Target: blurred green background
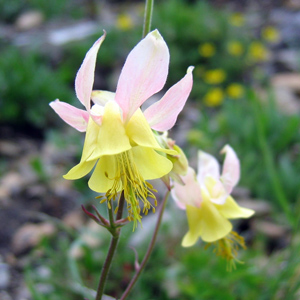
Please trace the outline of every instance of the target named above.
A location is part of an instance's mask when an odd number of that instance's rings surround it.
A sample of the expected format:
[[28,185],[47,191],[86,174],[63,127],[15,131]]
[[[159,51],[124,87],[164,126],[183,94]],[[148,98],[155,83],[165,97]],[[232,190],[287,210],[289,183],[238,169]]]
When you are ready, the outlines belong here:
[[[245,237],[249,249],[240,253],[241,263],[234,272],[226,272],[226,263],[216,256],[210,248],[206,250],[200,242],[192,248],[180,248],[181,238],[188,228],[184,212],[178,210],[170,198],[157,245],[149,263],[129,299],[194,299],[298,299],[300,295],[300,237],[298,232],[300,211],[300,57],[299,53],[300,5],[293,1],[269,1],[265,3],[254,1],[199,1],[165,0],[155,2],[152,28],[158,28],[168,45],[171,57],[169,75],[165,90],[184,76],[188,66],[194,65],[194,86],[188,102],[170,135],[183,148],[190,159],[191,165],[195,166],[197,149],[201,149],[222,159],[218,152],[227,143],[233,147],[241,160],[242,178],[235,194],[237,201],[256,210],[256,216],[250,220],[236,223],[236,230]],[[66,182],[61,176],[80,159],[84,136],[66,125],[50,108],[48,103],[56,98],[80,107],[74,93],[74,78],[87,51],[105,28],[107,35],[98,55],[94,88],[114,91],[121,68],[128,53],[141,38],[144,5],[143,1],[47,0],[0,0],[0,177],[0,264],[5,267],[7,280],[0,284],[0,299],[61,300],[90,298],[90,290],[95,288],[109,242],[109,235],[86,220],[80,210],[80,204],[97,204],[96,195],[87,189],[87,178],[73,182]],[[119,297],[134,273],[134,255],[129,246],[136,247],[141,261],[151,235],[156,214],[145,217],[144,226],[132,234],[131,227],[124,230],[110,275],[106,293]]]

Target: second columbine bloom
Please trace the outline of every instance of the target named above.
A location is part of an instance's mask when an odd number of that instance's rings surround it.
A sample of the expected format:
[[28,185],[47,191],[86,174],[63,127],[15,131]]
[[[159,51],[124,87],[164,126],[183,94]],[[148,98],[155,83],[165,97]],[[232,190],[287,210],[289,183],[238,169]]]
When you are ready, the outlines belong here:
[[[176,151],[161,147],[151,129],[159,131],[165,131],[172,128],[190,93],[192,86],[192,68],[188,69],[187,74],[177,83],[169,89],[161,99],[142,112],[140,106],[150,97],[162,89],[166,81],[169,63],[169,54],[168,47],[158,31],[154,30],[150,33],[129,53],[119,79],[115,93],[106,91],[92,91],[97,53],[105,37],[105,34],[97,41],[88,52],[77,74],[75,82],[75,89],[77,97],[87,110],[82,110],[58,100],[49,103],[55,112],[67,123],[80,131],[87,131],[82,155],[80,163],[71,169],[64,177],[68,179],[79,179],[95,168],[89,182],[89,187],[96,192],[105,193],[108,199],[114,199],[119,192],[123,191],[127,204],[129,217],[136,222],[141,220],[139,200],[143,202],[143,212],[147,212],[152,206],[146,197],[153,196],[152,187],[146,180],[159,178],[169,173],[172,168],[172,164],[165,154],[176,155]],[[94,102],[91,108],[91,100]]]
[[189,230],[183,239],[182,244],[185,248],[194,245],[199,238],[206,242],[211,243],[218,242],[217,253],[229,260],[229,261],[236,260],[236,249],[238,245],[244,247],[243,239],[236,233],[232,231],[232,225],[229,219],[248,218],[254,214],[253,210],[245,208],[239,206],[230,195],[234,187],[238,183],[240,176],[240,165],[238,157],[232,148],[227,144],[220,153],[226,154],[222,172],[220,172],[220,168],[218,162],[214,157],[207,153],[199,151],[198,158],[198,172],[197,176],[192,168],[188,169],[187,175],[182,178],[185,185],[175,182],[172,192],[173,197],[179,207],[186,210],[189,228]]

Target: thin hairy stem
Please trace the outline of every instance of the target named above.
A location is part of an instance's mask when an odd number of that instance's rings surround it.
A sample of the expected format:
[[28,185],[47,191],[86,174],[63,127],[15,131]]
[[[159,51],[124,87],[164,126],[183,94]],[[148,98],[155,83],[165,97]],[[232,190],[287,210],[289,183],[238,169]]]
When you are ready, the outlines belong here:
[[144,19],[143,30],[143,38],[150,32],[151,28],[152,17],[153,11],[154,0],[146,0],[145,7]]
[[[121,228],[116,226],[113,216],[113,210],[112,203],[110,203],[110,208],[108,207],[109,218],[110,222],[110,231],[112,235],[112,237],[109,249],[104,264],[102,268],[101,274],[97,290],[97,292],[95,300],[101,300],[104,292],[105,285],[110,268],[117,246],[120,235]],[[122,218],[122,214],[124,205],[125,198],[124,200],[124,193],[122,192],[120,196],[119,204],[119,208],[118,208],[116,220],[120,220]]]
[[167,201],[170,191],[167,191],[167,192],[161,204],[158,214],[158,216],[156,224],[152,238],[145,255],[139,267],[122,296],[121,296],[120,300],[122,300],[126,299],[129,294],[134,286],[145,266],[149,259],[156,241],[157,236],[158,232],[161,222],[163,214]]

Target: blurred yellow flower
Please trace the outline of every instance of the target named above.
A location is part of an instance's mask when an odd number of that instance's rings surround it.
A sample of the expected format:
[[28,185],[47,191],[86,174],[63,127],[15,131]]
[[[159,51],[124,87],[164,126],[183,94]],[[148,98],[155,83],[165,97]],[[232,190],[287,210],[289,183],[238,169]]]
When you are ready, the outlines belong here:
[[228,96],[234,99],[238,99],[242,97],[244,94],[244,88],[241,84],[235,83],[233,83],[228,86],[226,91],[227,91]]
[[225,80],[226,76],[226,73],[221,69],[212,69],[214,70],[209,70],[205,72],[204,77],[204,81],[209,84],[217,84],[221,83]]
[[210,57],[214,55],[216,51],[215,46],[213,44],[209,43],[205,43],[201,45],[200,45],[198,49],[199,54],[204,57]]
[[280,36],[278,31],[275,27],[271,26],[266,26],[266,27],[262,29],[262,36],[265,40],[269,42],[274,43],[278,42]]
[[242,44],[240,42],[236,41],[232,41],[228,43],[227,49],[229,53],[230,54],[234,56],[239,56],[243,53],[244,49]]
[[243,26],[245,22],[245,18],[243,14],[241,13],[236,12],[231,15],[229,20],[232,25],[238,27],[239,27]]
[[121,30],[124,31],[130,30],[133,26],[134,24],[132,19],[130,15],[128,14],[119,14],[116,21],[116,27]]
[[204,101],[205,105],[209,106],[210,107],[215,107],[221,105],[223,101],[224,97],[224,93],[222,89],[220,88],[216,88],[209,90],[204,97]]
[[261,43],[257,41],[255,41],[251,43],[249,49],[249,57],[251,60],[258,61],[263,61],[267,59],[269,54],[268,51],[265,46]]

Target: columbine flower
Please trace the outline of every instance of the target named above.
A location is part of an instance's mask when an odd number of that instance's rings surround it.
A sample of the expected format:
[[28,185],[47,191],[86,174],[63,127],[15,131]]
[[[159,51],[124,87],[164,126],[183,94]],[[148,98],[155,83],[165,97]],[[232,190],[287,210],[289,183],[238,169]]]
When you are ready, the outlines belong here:
[[239,161],[233,149],[227,144],[221,152],[226,154],[221,176],[220,174],[219,165],[216,159],[212,156],[204,152],[199,152],[198,163],[198,173],[197,178],[193,169],[189,168],[187,175],[183,177],[184,185],[174,182],[174,187],[172,191],[172,195],[180,209],[186,209],[189,227],[189,232],[183,237],[182,246],[187,247],[194,245],[199,238],[206,242],[211,243],[218,242],[217,254],[226,258],[231,262],[236,259],[236,250],[238,245],[244,247],[244,241],[238,234],[232,231],[232,223],[227,219],[248,218],[253,215],[254,211],[246,208],[240,207],[230,195],[234,186],[238,183],[240,175],[240,168]]
[[[71,180],[83,177],[94,168],[93,173],[89,181],[89,187],[96,192],[105,193],[108,200],[115,199],[118,193],[123,191],[126,201],[130,219],[134,220],[135,226],[141,220],[139,200],[143,201],[143,212],[147,213],[151,206],[147,196],[154,197],[152,185],[145,181],[159,178],[170,172],[172,168],[172,162],[166,158],[166,154],[177,155],[176,151],[162,148],[157,141],[151,129],[159,131],[166,131],[173,127],[179,113],[182,109],[192,88],[192,68],[189,68],[187,74],[177,83],[169,89],[161,99],[142,112],[140,106],[151,96],[161,90],[166,81],[168,71],[169,59],[168,47],[158,31],[154,30],[145,37],[129,54],[121,73],[115,93],[106,91],[92,91],[96,59],[99,48],[105,38],[105,34],[99,39],[95,43],[87,53],[75,79],[75,89],[77,97],[87,110],[82,110],[58,100],[50,103],[55,112],[67,123],[80,131],[87,131],[82,155],[80,163],[71,169],[64,177]],[[91,108],[91,98],[94,103]]]

